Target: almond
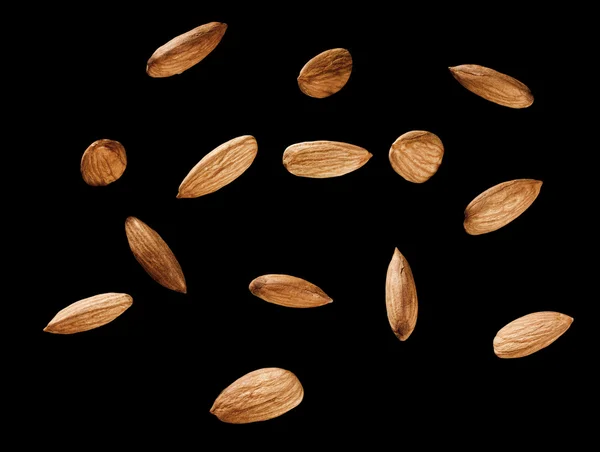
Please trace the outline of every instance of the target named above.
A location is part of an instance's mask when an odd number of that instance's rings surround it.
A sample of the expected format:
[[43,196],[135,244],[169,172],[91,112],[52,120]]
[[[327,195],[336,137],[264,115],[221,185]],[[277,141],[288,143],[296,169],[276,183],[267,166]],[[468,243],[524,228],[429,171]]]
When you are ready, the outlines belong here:
[[410,131],[400,136],[393,144],[389,152],[389,159],[394,171],[408,181],[416,183],[422,183],[430,179],[437,171],[441,163],[444,153],[444,146],[438,136],[430,132],[424,131]]
[[279,368],[263,368],[249,373],[236,380],[224,390],[220,394],[209,411],[223,422],[241,424],[268,420],[282,415],[300,404],[303,398],[304,390],[299,380],[292,372]]
[[288,147],[283,154],[283,163],[286,169],[291,173],[297,176],[315,178],[325,178],[341,176],[356,170],[360,168],[367,163],[373,155],[362,147],[340,142],[328,141],[313,141],[294,144]]
[[257,142],[253,136],[246,135],[235,138],[222,144],[202,158],[192,169],[184,179],[180,185],[177,198],[194,198],[214,192],[236,179],[250,167],[257,154]]
[[136,259],[144,269],[156,282],[169,289],[183,293],[187,293],[186,281],[179,263],[170,248],[157,232],[140,220],[131,216],[126,219],[125,226],[127,238],[132,252]]
[[197,27],[172,39],[155,51],[147,62],[146,72],[151,76],[157,78],[167,77],[181,73],[190,68],[198,63],[211,53],[220,42],[227,28],[227,24],[216,22],[212,22]]
[[92,143],[85,151],[82,157],[80,168],[83,179],[88,185],[95,186],[105,186],[119,179],[122,175],[126,168],[127,162],[126,153],[122,144],[117,141],[106,139],[100,139]]
[[288,307],[303,308],[318,307],[332,302],[333,300],[318,287],[311,283],[303,279],[293,276],[277,274],[270,274],[261,276],[255,279],[250,283],[249,288],[252,294],[268,302]]
[[453,76],[463,87],[485,99],[500,105],[518,109],[528,107],[532,104],[534,100],[533,96],[528,87],[519,81],[509,76],[489,68],[477,65],[462,65],[449,68]]
[[340,91],[346,84],[352,72],[352,57],[348,50],[341,48],[326,50],[309,60],[301,70],[297,80],[300,90],[305,94],[311,97],[318,98],[325,98]]
[[128,294],[120,293],[104,293],[80,300],[68,306],[57,313],[44,329],[43,331],[58,334],[70,334],[87,331],[104,325],[112,321],[119,316],[132,305],[133,299]]
[[501,358],[517,358],[527,356],[540,350],[548,346],[556,340],[570,328],[574,318],[561,313],[548,311],[543,311],[526,315],[511,322],[499,330],[493,341],[494,353]]
[[386,281],[386,308],[389,322],[392,329],[395,334],[401,341],[405,341],[410,336],[414,329],[417,321],[418,307],[418,302],[415,283],[411,268],[407,261],[396,247],[393,256],[388,267]]
[[535,200],[539,194],[542,185],[541,181],[530,179],[518,179],[499,184],[488,189],[471,201],[465,210],[464,228],[468,234],[477,235],[494,231],[510,223],[523,213]]

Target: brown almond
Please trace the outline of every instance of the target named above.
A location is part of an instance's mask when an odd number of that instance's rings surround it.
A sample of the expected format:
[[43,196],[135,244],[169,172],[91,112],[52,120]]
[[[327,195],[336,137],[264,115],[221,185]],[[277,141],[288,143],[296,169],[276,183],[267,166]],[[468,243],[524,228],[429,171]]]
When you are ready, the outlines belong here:
[[517,109],[529,107],[534,102],[534,97],[527,86],[514,78],[489,68],[477,65],[460,65],[458,66],[449,68],[452,74],[457,81],[468,90],[491,102],[501,105]]
[[342,89],[348,81],[352,71],[352,57],[348,50],[341,48],[326,50],[309,60],[301,70],[297,80],[300,90],[305,94],[311,97],[318,98],[326,98],[336,93]]
[[268,302],[288,307],[299,308],[306,308],[322,306],[333,301],[325,292],[315,285],[303,279],[293,276],[277,274],[269,274],[258,277],[250,283],[249,288],[252,294]]
[[44,329],[43,331],[58,334],[70,334],[87,331],[104,325],[112,321],[119,316],[132,305],[133,299],[128,294],[120,293],[104,293],[80,300],[66,307],[57,313]]
[[367,163],[372,156],[372,154],[362,147],[340,142],[328,141],[314,141],[294,144],[288,147],[283,154],[283,164],[288,171],[296,176],[314,178],[325,178],[341,176],[357,170]]
[[408,181],[416,183],[422,183],[430,179],[437,171],[442,161],[444,153],[444,146],[438,136],[430,132],[424,131],[410,131],[400,136],[392,145],[389,152],[389,159],[394,171]]
[[122,144],[117,141],[106,139],[100,139],[92,143],[85,151],[82,157],[80,168],[83,179],[88,185],[95,186],[105,186],[119,179],[122,175],[126,168],[127,162],[126,153]]
[[464,228],[468,234],[477,235],[492,232],[510,223],[523,213],[535,200],[539,194],[542,184],[540,180],[526,179],[518,179],[499,184],[488,189],[471,201],[465,210]]
[[144,269],[156,282],[169,289],[183,293],[187,293],[186,281],[179,263],[170,248],[157,232],[140,220],[131,216],[126,219],[125,226],[127,238],[132,252],[136,259]]
[[253,136],[246,135],[235,138],[222,144],[202,158],[191,170],[181,183],[177,198],[196,198],[216,191],[235,180],[250,167],[257,154],[257,142]]
[[279,368],[263,368],[249,373],[236,380],[220,393],[210,410],[217,418],[224,422],[236,424],[242,424],[268,420],[282,415],[300,404],[303,398],[304,390],[299,380],[292,372]]
[[213,51],[220,42],[227,28],[227,24],[216,22],[211,22],[195,28],[172,39],[156,50],[147,62],[146,72],[151,76],[157,78],[167,77],[181,73],[197,64]]
[[418,302],[415,282],[411,268],[407,261],[396,247],[393,256],[388,267],[386,281],[386,308],[389,322],[392,329],[395,334],[401,341],[405,341],[411,334],[416,326],[418,310]]
[[573,321],[572,317],[561,313],[548,311],[543,311],[526,315],[511,322],[499,330],[493,341],[493,346],[495,354],[501,358],[517,358],[530,355],[548,346],[555,341],[568,330]]

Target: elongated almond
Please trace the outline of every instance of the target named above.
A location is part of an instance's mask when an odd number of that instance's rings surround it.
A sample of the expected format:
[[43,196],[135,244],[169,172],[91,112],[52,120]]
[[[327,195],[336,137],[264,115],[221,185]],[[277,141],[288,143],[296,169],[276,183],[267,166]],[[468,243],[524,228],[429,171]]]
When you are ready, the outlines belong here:
[[132,252],[136,259],[144,269],[156,282],[169,289],[183,293],[187,293],[186,281],[179,263],[170,248],[157,232],[136,217],[131,216],[126,219],[125,226],[127,238]]
[[311,97],[318,98],[324,98],[336,93],[344,87],[350,77],[352,70],[352,57],[348,50],[341,48],[326,50],[309,60],[301,70],[297,80],[300,90],[305,94]]
[[117,141],[106,139],[102,139],[93,142],[85,151],[82,157],[80,168],[83,179],[88,185],[95,186],[105,186],[119,179],[122,175],[126,168],[127,162],[126,153],[122,144]]
[[567,315],[561,313],[549,311],[543,311],[526,315],[511,322],[499,330],[493,341],[493,346],[495,354],[501,358],[517,358],[527,356],[540,350],[548,346],[560,337],[572,324],[573,318]]
[[248,169],[256,157],[258,149],[256,139],[252,136],[247,135],[235,138],[222,144],[202,158],[191,170],[181,183],[177,198],[194,198],[214,192],[233,181]]
[[325,292],[315,285],[303,279],[293,276],[277,274],[269,274],[258,277],[250,283],[249,288],[252,294],[268,302],[288,307],[299,308],[306,308],[322,306],[333,301]]
[[405,179],[411,182],[418,183],[422,183],[430,179],[437,171],[441,163],[444,153],[444,147],[438,136],[430,132],[424,131],[410,131],[400,136],[393,144],[389,152],[389,160],[394,170]]
[[407,261],[396,247],[393,256],[388,267],[386,281],[386,306],[389,323],[394,333],[401,341],[405,341],[410,336],[414,329],[417,321],[418,307],[418,302],[415,283],[411,268]]
[[172,39],[156,50],[147,62],[146,72],[151,76],[157,78],[167,77],[181,73],[198,63],[211,53],[220,42],[227,28],[227,24],[216,22],[211,22],[195,28]]
[[241,424],[268,420],[282,415],[300,404],[303,398],[304,390],[299,380],[292,372],[279,368],[263,368],[249,373],[236,380],[220,393],[210,410],[217,418],[224,422],[236,424]]
[[44,329],[43,331],[58,334],[70,334],[87,331],[104,325],[112,321],[119,316],[132,305],[133,299],[128,294],[120,293],[104,293],[80,300],[68,306],[57,313]]
[[499,184],[490,188],[479,195],[469,203],[465,210],[464,228],[468,234],[477,235],[494,231],[510,223],[524,212],[535,200],[539,194],[542,185],[541,181],[530,179],[518,179]]
[[477,65],[462,65],[449,68],[453,76],[463,87],[485,99],[500,105],[518,109],[528,107],[533,103],[534,98],[527,86],[514,78],[489,68]]
[[297,176],[313,178],[325,178],[341,176],[356,170],[360,168],[367,163],[372,156],[372,154],[362,147],[340,142],[328,141],[313,141],[294,144],[290,146],[284,151],[283,158],[283,163],[286,169],[291,173]]

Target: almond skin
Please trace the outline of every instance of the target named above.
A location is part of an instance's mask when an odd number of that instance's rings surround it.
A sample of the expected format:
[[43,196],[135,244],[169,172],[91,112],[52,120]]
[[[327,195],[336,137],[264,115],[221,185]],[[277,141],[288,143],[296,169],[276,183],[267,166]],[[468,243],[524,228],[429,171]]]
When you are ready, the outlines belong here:
[[400,136],[393,144],[389,152],[389,159],[394,171],[408,181],[416,183],[423,183],[430,179],[437,171],[442,161],[444,153],[444,147],[442,142],[437,135],[426,131],[410,131]]
[[530,179],[518,179],[499,184],[490,188],[479,195],[469,203],[465,210],[464,228],[469,235],[478,235],[494,231],[506,225],[514,220],[530,207],[539,194],[542,185],[541,181]]
[[450,71],[454,77],[463,87],[485,99],[494,103],[512,108],[519,109],[528,107],[533,104],[534,98],[528,87],[521,82],[505,74],[496,71],[492,69],[477,65],[462,65],[454,67],[449,67]]
[[104,293],[80,300],[68,306],[57,313],[44,329],[43,331],[58,334],[70,334],[87,331],[104,325],[112,321],[119,316],[132,305],[133,299],[128,294],[120,293]]
[[256,157],[258,148],[254,136],[247,135],[235,138],[219,146],[209,153],[196,164],[184,179],[180,185],[177,198],[194,198],[214,192],[235,180],[248,169]]
[[333,300],[317,286],[303,279],[288,275],[272,274],[261,276],[253,280],[250,284],[249,289],[252,294],[268,302],[288,307],[299,308],[305,308],[316,307],[331,303]]
[[352,57],[348,50],[341,48],[326,50],[309,60],[301,70],[297,80],[300,90],[305,94],[311,97],[318,98],[326,98],[336,93],[342,89],[348,81],[352,71]]
[[314,178],[325,178],[342,176],[360,168],[368,162],[373,155],[362,147],[340,142],[328,141],[313,141],[309,142],[298,143],[290,146],[284,151],[283,158],[283,164],[288,171],[296,176]]
[[122,144],[117,141],[106,139],[102,139],[94,142],[86,149],[82,157],[80,168],[82,177],[87,184],[91,186],[105,186],[119,179],[125,171],[127,164],[126,152]]
[[227,28],[227,24],[216,22],[212,22],[197,27],[172,39],[162,46],[157,49],[150,58],[147,63],[146,71],[151,77],[162,78],[181,73],[197,64],[213,51],[220,42]]
[[126,219],[125,226],[126,233],[130,248],[135,258],[149,275],[157,282],[168,289],[183,293],[187,293],[187,288],[185,278],[179,263],[169,247],[156,231],[137,218],[131,216]]
[[548,311],[543,311],[526,315],[511,322],[499,330],[493,341],[493,346],[495,354],[501,358],[517,358],[530,355],[548,346],[556,340],[569,329],[573,321],[572,317],[561,313]]
[[418,302],[415,283],[411,268],[407,261],[396,247],[393,256],[388,267],[386,281],[386,307],[389,323],[395,335],[402,341],[407,340],[416,326],[418,310]]
[[282,415],[300,404],[303,398],[304,390],[299,380],[292,372],[279,368],[263,368],[249,373],[236,380],[219,395],[210,410],[217,418],[226,423],[241,424],[268,420]]

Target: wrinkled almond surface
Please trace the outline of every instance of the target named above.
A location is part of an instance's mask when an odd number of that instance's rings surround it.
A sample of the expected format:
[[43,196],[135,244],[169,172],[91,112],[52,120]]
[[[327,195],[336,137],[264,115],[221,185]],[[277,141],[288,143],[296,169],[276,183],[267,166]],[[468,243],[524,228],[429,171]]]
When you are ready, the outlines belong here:
[[196,164],[184,179],[180,185],[177,198],[194,198],[214,192],[233,181],[248,169],[256,157],[258,149],[256,139],[252,136],[247,135],[235,138],[222,144],[206,155]]
[[127,162],[126,153],[122,144],[117,141],[106,139],[102,139],[94,142],[87,148],[82,157],[80,168],[83,179],[88,185],[95,186],[105,186],[119,179],[122,175],[126,168]]
[[471,201],[465,210],[464,228],[470,235],[478,235],[494,231],[511,222],[523,213],[535,200],[539,194],[542,185],[541,181],[530,179],[518,179],[499,184],[488,189]]
[[167,77],[181,73],[198,63],[214,50],[221,40],[227,28],[227,24],[216,22],[212,22],[197,27],[172,39],[155,51],[148,61],[146,71],[151,76],[157,78]]
[[367,163],[372,156],[372,154],[362,147],[340,142],[328,141],[314,141],[294,144],[288,147],[283,154],[283,163],[286,169],[291,173],[297,176],[315,178],[325,178],[341,176],[347,174],[360,168]]
[[352,71],[352,57],[348,50],[341,48],[336,48],[325,51],[309,60],[301,70],[297,80],[300,90],[308,96],[316,98],[324,98],[336,93],[342,89],[348,81]]
[[572,324],[573,318],[562,313],[547,311],[543,311],[526,315],[511,322],[499,330],[493,341],[494,353],[501,358],[517,358],[527,356],[540,350],[548,346],[560,337]]
[[411,268],[405,258],[396,247],[393,256],[388,267],[386,281],[386,306],[389,323],[394,333],[401,341],[405,341],[411,334],[416,326],[418,310],[418,302],[415,283]]
[[500,105],[518,109],[528,107],[533,103],[534,99],[528,87],[514,78],[489,68],[477,65],[462,65],[449,68],[453,76],[463,87],[485,99]]
[[275,274],[271,274],[261,276],[255,279],[250,283],[249,288],[252,294],[268,302],[288,307],[301,308],[305,308],[321,306],[332,302],[331,298],[317,286],[303,279],[294,276]]
[[279,416],[299,405],[303,398],[304,390],[299,380],[292,372],[279,368],[263,368],[249,373],[236,380],[219,395],[210,410],[217,418],[224,422],[236,424],[241,424],[268,420]]
[[125,225],[127,238],[132,252],[136,259],[144,269],[156,282],[169,289],[183,293],[187,293],[186,281],[179,263],[169,247],[156,231],[137,218],[129,216],[126,220]]
[[57,313],[44,329],[45,332],[60,334],[71,334],[86,331],[97,328],[110,322],[119,316],[132,305],[133,299],[128,294],[120,293],[105,293],[80,300],[68,306]]
[[400,175],[408,181],[416,183],[422,183],[428,180],[436,173],[442,161],[444,153],[444,146],[438,136],[430,132],[424,131],[410,131],[400,136],[393,144],[389,152],[389,160],[394,170]]

